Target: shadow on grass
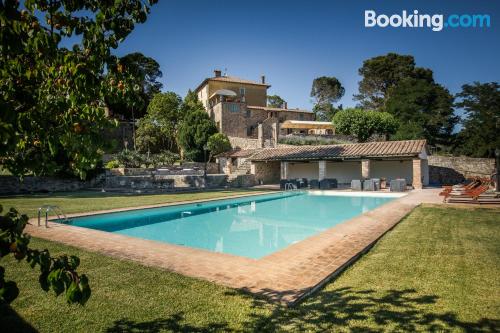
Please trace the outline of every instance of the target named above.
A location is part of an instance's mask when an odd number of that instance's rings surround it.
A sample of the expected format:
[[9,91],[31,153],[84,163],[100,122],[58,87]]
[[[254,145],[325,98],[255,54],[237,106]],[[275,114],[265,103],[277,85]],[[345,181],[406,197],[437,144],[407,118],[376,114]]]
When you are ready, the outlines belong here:
[[[431,307],[438,302],[438,297],[434,295],[419,295],[414,289],[398,290],[390,290],[381,295],[373,290],[359,290],[349,287],[332,290],[324,290],[292,308],[277,306],[270,317],[254,316],[247,324],[244,331],[260,332],[287,331],[331,331],[370,332],[392,331],[401,332],[426,331],[424,332],[441,331],[496,332],[500,329],[500,320],[482,318],[477,322],[468,322],[459,320],[457,315],[451,312],[435,313]],[[253,307],[262,307],[263,299],[253,299]]]
[[[308,331],[312,332],[335,331],[362,332],[412,332],[416,331],[431,332],[436,331],[443,332],[454,331],[477,332],[498,332],[500,325],[500,321],[492,319],[482,319],[477,322],[471,322],[461,321],[456,314],[450,312],[440,313],[435,313],[432,308],[438,301],[438,297],[434,295],[419,295],[414,289],[400,290],[390,290],[381,295],[372,290],[358,290],[348,287],[330,291],[324,290],[295,307],[290,308],[275,305],[271,315],[252,314],[238,331],[245,332],[265,332],[286,331],[297,332]],[[117,320],[112,327],[108,328],[106,332],[158,332],[162,331],[181,332],[227,332],[232,331],[226,322],[213,323],[202,326],[195,326],[186,322],[183,313],[179,313],[168,318],[142,322],[137,322],[125,319]],[[270,306],[267,300],[231,290],[226,296],[248,297],[252,302],[252,306],[255,310]]]
[[107,333],[137,333],[142,332],[147,333],[166,332],[191,332],[195,333],[204,332],[214,332],[229,331],[226,323],[215,323],[200,327],[185,323],[184,314],[181,312],[171,316],[168,318],[142,322],[136,322],[126,319],[121,319],[114,322],[114,325],[106,330]]
[[29,333],[39,332],[27,322],[14,310],[7,304],[0,302],[0,331],[5,332],[14,333],[18,332]]

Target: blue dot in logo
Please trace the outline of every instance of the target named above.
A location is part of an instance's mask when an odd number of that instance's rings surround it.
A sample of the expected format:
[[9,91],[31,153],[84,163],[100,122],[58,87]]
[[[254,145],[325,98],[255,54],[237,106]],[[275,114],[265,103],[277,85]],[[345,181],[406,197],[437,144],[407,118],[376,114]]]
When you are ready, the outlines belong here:
[[444,25],[446,27],[448,27],[448,23],[446,21]]

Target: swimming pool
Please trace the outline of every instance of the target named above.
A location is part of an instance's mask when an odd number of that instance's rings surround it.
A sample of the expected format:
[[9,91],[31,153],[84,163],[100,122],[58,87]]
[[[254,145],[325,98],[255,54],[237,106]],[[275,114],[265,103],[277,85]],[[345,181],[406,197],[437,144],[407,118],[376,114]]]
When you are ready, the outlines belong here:
[[95,229],[140,238],[258,259],[284,248],[379,206],[394,199],[395,196],[386,195],[364,194],[358,195],[346,193],[327,195],[320,191],[302,192],[285,192],[189,204],[85,216],[70,219],[69,225]]

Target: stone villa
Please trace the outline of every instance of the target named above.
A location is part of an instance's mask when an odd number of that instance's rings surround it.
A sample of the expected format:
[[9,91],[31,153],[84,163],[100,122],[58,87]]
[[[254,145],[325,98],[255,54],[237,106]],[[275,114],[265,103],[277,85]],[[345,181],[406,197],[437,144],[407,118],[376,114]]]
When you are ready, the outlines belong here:
[[335,135],[332,123],[315,121],[312,111],[288,108],[286,102],[281,108],[267,107],[267,91],[270,86],[262,75],[260,82],[222,75],[221,71],[216,70],[213,77],[207,78],[196,88],[195,92],[220,131],[229,137],[234,150],[218,156],[219,168],[232,179],[244,179],[243,183],[249,185],[257,183],[266,184],[274,184],[292,180],[297,180],[321,188],[350,186],[352,180],[377,178],[388,180],[405,178],[407,184],[419,189],[428,184],[427,148],[425,140],[394,141],[312,146],[290,146],[279,144],[278,137],[288,135]]
[[275,147],[279,136],[293,133],[312,134],[334,134],[332,123],[314,121],[314,115],[311,111],[288,108],[286,102],[281,108],[267,107],[267,89],[271,86],[265,82],[265,76],[262,76],[260,82],[247,80],[228,76],[223,76],[220,70],[214,70],[214,77],[207,78],[194,90],[220,131],[230,137],[233,145],[256,148],[263,147],[267,141],[267,146]]

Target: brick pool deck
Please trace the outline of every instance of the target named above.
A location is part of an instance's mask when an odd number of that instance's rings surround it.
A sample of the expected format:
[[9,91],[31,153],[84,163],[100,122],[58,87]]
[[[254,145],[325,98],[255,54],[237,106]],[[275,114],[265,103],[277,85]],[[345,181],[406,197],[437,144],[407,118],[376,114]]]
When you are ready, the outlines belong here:
[[292,305],[322,286],[365,252],[381,237],[416,207],[422,203],[441,203],[442,199],[438,195],[439,189],[412,190],[408,195],[396,199],[377,208],[272,254],[257,260],[253,259],[137,238],[74,226],[49,222],[49,228],[37,227],[37,220],[33,218],[25,230],[33,236],[59,242],[122,259],[137,261],[145,265],[157,267],[265,296],[274,301]]

